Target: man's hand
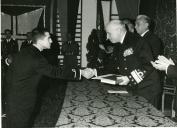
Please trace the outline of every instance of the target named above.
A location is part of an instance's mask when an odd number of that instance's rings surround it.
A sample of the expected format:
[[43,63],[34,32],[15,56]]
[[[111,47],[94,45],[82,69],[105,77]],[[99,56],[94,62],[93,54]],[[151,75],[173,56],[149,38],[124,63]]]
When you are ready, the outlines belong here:
[[87,79],[89,79],[95,75],[96,75],[95,72],[95,70],[90,68],[85,68],[87,69],[81,70],[81,75]]
[[120,85],[128,85],[129,81],[130,81],[128,77],[126,76],[120,76],[122,77],[117,77],[117,83]]
[[172,59],[171,58],[169,59],[165,58],[167,57],[162,56],[158,56],[158,60],[167,64],[171,65],[175,65]]
[[157,69],[163,71],[164,71],[168,68],[169,64],[163,62],[157,61],[153,62],[152,60],[151,62],[152,66]]
[[166,71],[169,65],[175,65],[173,61],[170,59],[165,58],[167,57],[162,56],[158,56],[158,60],[154,61],[156,62],[151,61],[152,66],[157,69],[162,71]]

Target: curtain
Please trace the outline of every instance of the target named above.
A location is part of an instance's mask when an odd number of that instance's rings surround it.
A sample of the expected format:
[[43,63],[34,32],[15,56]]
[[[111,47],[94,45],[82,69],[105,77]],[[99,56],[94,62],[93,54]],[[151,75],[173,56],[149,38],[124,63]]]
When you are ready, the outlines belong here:
[[[40,26],[40,28],[42,24],[45,24],[45,26],[49,31],[51,26],[52,27],[51,23],[52,24],[53,22],[53,28],[56,21],[55,19],[56,13],[56,1],[58,1],[59,0],[53,0],[54,1],[55,1],[55,5],[52,7],[51,8],[52,0],[26,0],[25,1],[21,0],[2,0],[2,2],[1,11],[12,16],[19,16],[24,14],[25,13],[29,13],[36,10],[41,8],[45,8],[45,10],[42,14],[40,20],[38,18],[39,17],[34,18],[35,22],[36,20],[36,18],[39,22],[39,24],[35,24],[37,25],[34,27]],[[51,15],[51,11],[55,12],[52,14],[54,15],[52,19]],[[31,22],[33,22],[32,20]]]
[[67,33],[71,33],[71,34],[74,38],[75,34],[75,31],[77,18],[79,3],[80,0],[58,0],[58,4],[57,4],[58,6],[57,7],[59,11],[60,24],[61,28],[60,27],[61,33],[62,41],[66,41],[67,39]]
[[67,6],[68,0],[57,0],[58,4],[57,2],[57,8],[59,12],[60,26],[61,35],[62,41],[66,41],[66,35],[68,31],[67,29],[69,27],[67,26],[68,24],[67,15],[68,17],[67,13],[68,15],[68,10]]
[[80,0],[68,0],[68,33],[69,33],[73,36],[71,37],[75,37],[75,32],[77,19],[79,4]]
[[[126,18],[135,19],[137,16],[139,12],[139,8],[140,0],[115,0],[116,2],[117,7],[118,11],[119,18],[121,19]],[[148,1],[149,3],[149,0],[145,0]]]
[[96,26],[97,30],[104,30],[104,25],[103,12],[101,1],[102,0],[97,0],[97,13]]
[[159,0],[141,0],[140,4],[140,8],[139,13],[142,14],[148,15],[150,18],[155,18],[156,14],[156,6]]
[[[22,14],[22,15],[17,16],[17,29],[16,27],[17,31],[17,34],[25,34],[35,28],[39,25],[40,17],[44,15],[42,13],[44,9],[45,8],[40,8],[42,9],[38,9],[34,11]],[[43,16],[40,23],[41,26],[43,26]]]
[[105,36],[104,27],[104,21],[103,12],[101,0],[97,0],[97,12],[96,25],[98,38],[100,43],[104,43],[102,42],[106,39],[103,37],[107,37]]
[[44,28],[45,27],[44,22],[44,10],[43,10],[39,19],[38,23],[37,28]]

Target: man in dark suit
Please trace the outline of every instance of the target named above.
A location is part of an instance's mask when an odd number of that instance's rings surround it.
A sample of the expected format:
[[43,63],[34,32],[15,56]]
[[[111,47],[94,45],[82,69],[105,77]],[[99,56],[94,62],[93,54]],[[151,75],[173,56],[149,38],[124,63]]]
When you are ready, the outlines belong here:
[[177,79],[177,64],[176,66],[172,59],[167,59],[166,57],[162,56],[158,56],[158,61],[157,59],[154,63],[152,60],[151,64],[154,65],[152,66],[161,71],[165,71],[166,75],[171,78]]
[[55,78],[68,79],[80,79],[80,74],[84,75],[84,70],[72,69],[73,70],[63,69],[50,65],[46,60],[41,54],[42,49],[49,49],[52,42],[50,36],[49,32],[42,30],[37,30],[39,31],[33,33],[33,45],[27,48],[22,50],[14,57],[13,61],[10,65],[8,70],[6,79],[7,81],[8,86],[7,101],[7,107],[6,105],[7,113],[7,122],[8,128],[29,128],[30,126],[30,119],[33,112],[36,100],[37,90],[38,83],[42,75],[43,75]]
[[11,61],[12,61],[13,55],[17,53],[18,51],[18,44],[16,40],[12,38],[12,31],[8,29],[6,29],[5,32],[5,38],[2,42],[2,48],[1,46],[2,54],[2,61],[6,63],[8,66]]
[[2,74],[1,78],[2,82],[1,81],[2,85],[2,110],[4,114],[5,94],[6,96],[6,85],[5,78],[8,67],[8,66],[12,61],[13,57],[18,51],[18,45],[16,40],[12,38],[12,31],[8,29],[6,29],[5,32],[5,38],[1,43],[1,63],[2,69],[1,67]]
[[[152,27],[153,23],[152,21],[148,16],[144,15],[138,15],[135,22],[135,28],[137,32],[142,38],[146,40],[146,41],[149,45],[150,46],[154,61],[159,55],[163,55],[164,51],[164,46],[162,42],[159,38],[157,38],[159,37],[152,32]],[[164,76],[165,74],[161,72],[158,72],[160,78],[160,82],[161,86],[162,87],[164,80]],[[160,108],[161,100],[159,100],[158,107],[159,108]],[[159,94],[159,98],[161,99],[161,97]],[[162,88],[161,89],[162,91]]]
[[32,45],[32,33],[31,32],[27,32],[26,37],[28,38],[23,42],[22,43],[20,50],[27,47]]
[[162,55],[164,51],[164,46],[162,42],[157,36],[157,35],[154,34],[151,29],[152,27],[151,28],[152,24],[152,21],[148,16],[144,15],[138,15],[135,22],[136,26],[135,24],[135,28],[137,32],[140,36],[144,38],[149,45],[151,49],[152,53],[154,59],[157,59],[158,55]]
[[[159,56],[158,58],[159,59],[153,62],[150,63],[154,66],[153,67],[161,71],[165,71],[166,75],[170,78],[176,79],[175,80],[174,84],[177,85],[177,66],[172,59],[167,59],[167,58],[163,56]],[[176,95],[176,102],[175,106],[176,116],[175,114],[176,118],[176,122],[177,120],[177,92]]]
[[97,75],[111,73],[122,75],[123,76],[116,78],[121,81],[123,81],[118,84],[121,85],[127,85],[133,90],[135,94],[142,96],[147,99],[150,103],[156,107],[157,105],[157,96],[159,95],[160,91],[160,84],[159,77],[156,71],[149,62],[153,59],[152,54],[150,49],[147,43],[143,39],[136,35],[127,31],[124,24],[119,20],[114,20],[109,23],[108,24],[106,28],[107,34],[107,38],[113,43],[115,43],[112,60],[108,66],[102,69],[93,69],[92,71],[92,75]]

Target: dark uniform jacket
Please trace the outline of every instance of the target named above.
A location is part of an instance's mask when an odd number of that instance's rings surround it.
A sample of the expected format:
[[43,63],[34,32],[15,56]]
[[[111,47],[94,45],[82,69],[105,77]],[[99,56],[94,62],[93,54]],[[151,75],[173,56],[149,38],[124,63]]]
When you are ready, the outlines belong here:
[[7,39],[3,40],[1,46],[1,48],[2,52],[1,50],[2,58],[4,61],[8,56],[12,56],[11,57],[18,52],[18,45],[17,41],[11,38],[9,42],[8,43]]
[[162,55],[164,52],[164,46],[161,40],[154,34],[150,31],[148,31],[143,37],[149,45],[151,49],[152,53],[154,59],[157,59],[158,55]]
[[[33,109],[36,99],[36,94],[38,83],[42,75],[48,76],[53,78],[70,79],[79,79],[80,75],[79,70],[75,69],[69,70],[51,66],[41,54],[41,53],[37,48],[32,45],[32,46],[29,47],[20,51],[20,53],[16,55],[12,63],[9,67],[6,79],[7,81],[8,86],[7,101],[7,116],[10,121],[12,121],[11,125],[17,125],[12,128],[14,128],[27,127],[27,123]],[[16,123],[19,121],[22,121],[21,124]]]
[[12,60],[14,55],[18,52],[18,46],[17,41],[11,38],[11,40],[10,38],[8,42],[7,39],[4,39],[1,43],[1,74],[2,72],[1,76],[2,74],[1,79],[2,77],[1,81],[2,79],[1,85],[2,83],[2,98],[4,98],[5,92],[6,91],[5,88],[6,85],[5,80],[6,72],[8,68],[6,61],[7,57],[8,58]]
[[129,86],[130,87],[135,88],[135,90],[138,94],[143,96],[149,100],[153,97],[150,96],[154,96],[155,99],[155,95],[159,93],[160,92],[160,88],[159,77],[155,69],[151,66],[150,61],[154,60],[153,59],[151,51],[147,43],[141,37],[137,36],[134,34],[127,32],[125,36],[124,40],[122,44],[118,43],[116,45],[114,48],[113,55],[113,60],[103,69],[99,69],[97,70],[98,76],[101,72],[101,74],[114,73],[126,76],[130,79]]
[[20,50],[27,47],[32,45],[32,41],[24,40],[26,41],[22,42],[22,44]]
[[[156,35],[150,31],[148,31],[143,37],[149,45],[150,48],[153,56],[154,61],[155,60],[157,59],[159,55],[163,55],[164,53],[164,47],[163,42],[159,39],[157,35]],[[158,71],[158,72],[160,79],[160,84],[163,85],[164,77],[165,76],[164,72],[162,72]]]

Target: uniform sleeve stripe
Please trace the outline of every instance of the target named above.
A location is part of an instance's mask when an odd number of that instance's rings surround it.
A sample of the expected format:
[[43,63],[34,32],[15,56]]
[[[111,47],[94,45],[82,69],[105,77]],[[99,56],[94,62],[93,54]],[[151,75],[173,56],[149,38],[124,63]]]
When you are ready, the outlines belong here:
[[138,70],[134,70],[136,74],[140,80],[144,80],[142,78],[137,71]]
[[134,78],[137,83],[139,83],[143,80],[142,79],[139,75],[136,70],[135,70],[131,72],[132,77]]

